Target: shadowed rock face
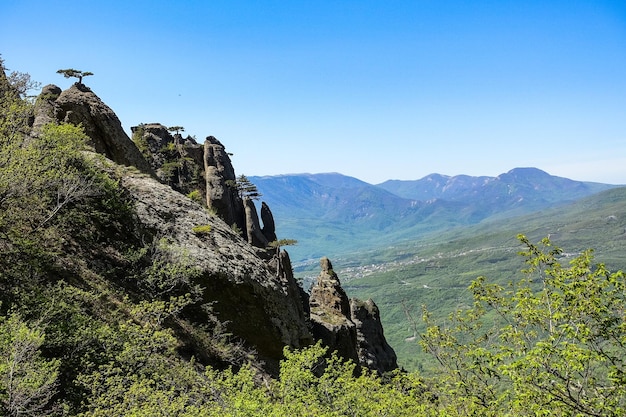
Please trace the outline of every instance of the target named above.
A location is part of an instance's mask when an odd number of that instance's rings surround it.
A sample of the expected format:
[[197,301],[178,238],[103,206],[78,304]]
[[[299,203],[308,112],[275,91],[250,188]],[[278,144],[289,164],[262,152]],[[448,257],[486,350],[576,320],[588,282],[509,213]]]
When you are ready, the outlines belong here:
[[[146,175],[129,173],[123,177],[121,185],[128,191],[135,203],[138,229],[149,232],[153,236],[166,237],[171,246],[178,249],[186,258],[189,263],[200,269],[199,285],[204,288],[204,299],[198,303],[210,303],[218,319],[226,324],[227,330],[258,352],[260,359],[265,361],[269,371],[275,372],[284,346],[301,347],[311,344],[312,338],[307,326],[301,301],[296,291],[297,286],[289,263],[281,264],[280,269],[288,272],[277,274],[276,267],[259,258],[255,249],[245,241],[220,219],[207,213],[205,209],[171,188]],[[192,228],[198,225],[210,225],[210,234],[196,235]],[[203,319],[195,316],[196,322]]]
[[387,342],[385,338],[378,308],[372,299],[363,301],[354,298],[350,300],[350,312],[351,320],[355,323],[357,331],[357,351],[360,364],[370,369],[376,370],[382,373],[398,368],[397,359],[395,352]]
[[58,87],[51,85],[44,88],[44,94],[40,95],[42,104],[36,114],[34,125],[39,127],[51,120],[82,125],[96,152],[103,154],[113,161],[121,165],[133,166],[145,173],[152,173],[151,168],[136,146],[125,133],[118,118],[112,110],[95,94],[85,85],[76,83],[66,90],[62,92],[55,98]]
[[332,269],[332,265],[328,258],[323,258],[320,262],[322,270],[316,282],[311,291],[309,302],[313,336],[317,339],[321,339],[331,350],[336,350],[342,357],[353,360],[360,365],[382,373],[398,368],[396,354],[385,339],[378,309],[372,300],[363,301],[356,299],[349,299],[342,288],[338,277]]
[[262,202],[261,211],[261,218],[263,225],[262,232],[265,237],[267,241],[272,242],[277,240],[277,236],[275,232],[275,224],[274,220],[273,215],[268,205],[264,202]]
[[322,270],[315,285],[312,287],[309,301],[310,309],[310,318],[313,336],[317,339],[322,340],[324,344],[344,358],[359,363],[358,359],[356,341],[357,337],[355,324],[350,319],[350,306],[348,297],[342,287],[336,274],[332,269],[332,264],[328,258],[323,258],[320,262]]
[[243,204],[234,185],[236,181],[235,172],[229,157],[224,147],[219,140],[212,136],[206,138],[204,145],[204,164],[206,183],[206,203],[209,208],[214,208],[222,217],[227,224],[231,225],[235,224],[242,230],[246,231],[245,217]]
[[243,201],[245,212],[246,236],[250,244],[256,247],[264,248],[268,246],[268,241],[262,232],[259,221],[258,215],[253,201],[245,197]]

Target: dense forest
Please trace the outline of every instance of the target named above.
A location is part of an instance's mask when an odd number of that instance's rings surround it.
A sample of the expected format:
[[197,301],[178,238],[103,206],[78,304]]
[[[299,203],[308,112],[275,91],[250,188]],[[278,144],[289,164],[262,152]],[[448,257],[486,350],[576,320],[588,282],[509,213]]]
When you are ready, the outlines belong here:
[[505,286],[491,284],[488,277],[476,277],[470,287],[475,302],[452,314],[445,322],[433,322],[426,308],[423,317],[429,328],[417,341],[432,357],[438,371],[427,375],[400,370],[382,375],[346,361],[318,343],[299,349],[286,348],[277,373],[267,373],[255,354],[227,333],[208,303],[191,313],[205,317],[206,325],[194,327],[186,318],[205,289],[196,282],[197,268],[183,256],[173,257],[166,239],[147,242],[131,234],[135,205],[120,181],[132,168],[118,166],[90,149],[82,126],[51,122],[34,130],[32,123],[36,100],[28,95],[34,85],[27,74],[15,72],[6,75],[0,71],[0,412],[3,416],[372,416],[557,415],[623,416],[626,410],[626,280],[622,271],[614,272],[595,262],[591,249],[568,261],[548,238],[535,243],[520,235],[526,267],[522,279]]

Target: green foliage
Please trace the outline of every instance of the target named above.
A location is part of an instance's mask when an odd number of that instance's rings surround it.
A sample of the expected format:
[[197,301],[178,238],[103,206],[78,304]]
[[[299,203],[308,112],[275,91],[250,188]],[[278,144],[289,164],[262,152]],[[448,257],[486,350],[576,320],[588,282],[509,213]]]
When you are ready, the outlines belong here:
[[128,274],[127,279],[134,284],[139,291],[150,299],[158,298],[167,300],[172,296],[183,296],[187,294],[191,295],[193,299],[199,298],[203,290],[196,282],[200,274],[199,268],[191,264],[187,253],[182,249],[171,244],[165,237],[135,251],[131,251],[127,257],[131,264]]
[[66,78],[78,78],[78,83],[82,85],[82,78],[88,76],[95,75],[91,72],[87,71],[83,71],[72,69],[60,69],[56,71],[58,72],[56,73],[61,74]]
[[178,135],[180,132],[184,132],[185,131],[184,127],[180,126],[172,126],[167,128],[168,131],[173,132]]
[[132,136],[132,140],[140,151],[141,151],[144,156],[148,156],[149,148],[147,141],[145,137],[145,124],[141,123],[133,132]]
[[200,236],[202,235],[206,235],[210,234],[211,230],[211,225],[205,224],[207,225],[202,225],[194,226],[192,229],[193,233]]
[[382,415],[405,416],[428,415],[430,405],[427,399],[428,395],[422,382],[419,378],[397,372],[385,380],[373,373],[364,370],[356,376],[355,363],[342,361],[335,353],[327,356],[327,349],[318,344],[295,352],[285,349],[285,360],[281,363],[279,380],[272,387],[272,394],[278,397],[280,407],[277,415],[320,416],[377,416]]
[[177,175],[177,173],[180,168],[180,161],[176,160],[177,161],[172,161],[164,163],[161,167],[160,170],[162,172],[163,176],[166,180],[167,181],[171,181],[175,179]]
[[17,313],[6,317],[0,317],[0,414],[7,416],[39,416],[48,415],[53,408],[53,398],[57,392],[57,378],[60,361],[56,359],[47,359],[42,356],[40,349],[44,342],[44,332],[37,326],[28,326]]
[[187,197],[194,201],[198,203],[204,203],[204,198],[200,190],[196,189],[187,194]]
[[176,144],[173,142],[168,142],[164,147],[160,149],[161,152],[172,153],[173,153],[177,151]]
[[234,181],[230,180],[226,181],[226,185],[236,189],[241,199],[242,198],[249,198],[253,200],[258,200],[262,195],[257,188],[245,175],[241,174]]
[[281,239],[274,241],[270,242],[268,246],[274,248],[278,248],[282,246],[290,246],[295,245],[299,242],[298,241],[294,239]]
[[231,230],[236,234],[240,236],[243,236],[243,230],[235,223],[234,222],[231,226]]
[[493,415],[591,415],[622,416],[626,410],[626,369],[624,364],[626,336],[626,315],[624,309],[626,298],[626,281],[623,272],[610,273],[603,264],[593,265],[591,251],[587,251],[570,261],[570,267],[563,267],[560,262],[562,251],[545,238],[539,245],[531,244],[525,236],[519,236],[527,249],[522,253],[526,258],[525,278],[505,286],[490,284],[482,277],[474,281],[470,288],[474,296],[474,306],[451,315],[446,326],[430,325],[421,342],[442,367],[444,377],[439,381],[440,399],[470,414]]

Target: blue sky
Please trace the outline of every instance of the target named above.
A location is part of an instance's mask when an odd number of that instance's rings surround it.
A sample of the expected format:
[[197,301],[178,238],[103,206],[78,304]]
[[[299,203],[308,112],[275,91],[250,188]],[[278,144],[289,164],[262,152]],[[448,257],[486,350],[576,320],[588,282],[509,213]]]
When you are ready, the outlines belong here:
[[236,174],[263,175],[309,172],[340,172],[375,184],[388,179],[418,179],[431,173],[495,176],[516,167],[535,166],[555,175],[579,180],[626,184],[626,1],[448,1],[444,0],[382,1],[129,1],[1,0],[0,5],[0,53],[9,69],[27,72],[43,85],[53,83],[65,89],[72,83],[55,72],[70,67],[95,73],[85,81],[118,115],[125,129],[145,121],[180,126],[200,140],[209,135],[217,137],[233,155]]

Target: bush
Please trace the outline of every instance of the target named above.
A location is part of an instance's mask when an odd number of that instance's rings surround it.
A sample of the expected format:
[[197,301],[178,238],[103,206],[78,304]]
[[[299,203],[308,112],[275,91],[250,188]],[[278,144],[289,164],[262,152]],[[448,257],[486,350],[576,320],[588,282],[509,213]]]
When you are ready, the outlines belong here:
[[207,235],[209,234],[211,230],[211,226],[207,224],[206,225],[202,225],[194,226],[192,229],[193,233],[200,236],[203,235]]

